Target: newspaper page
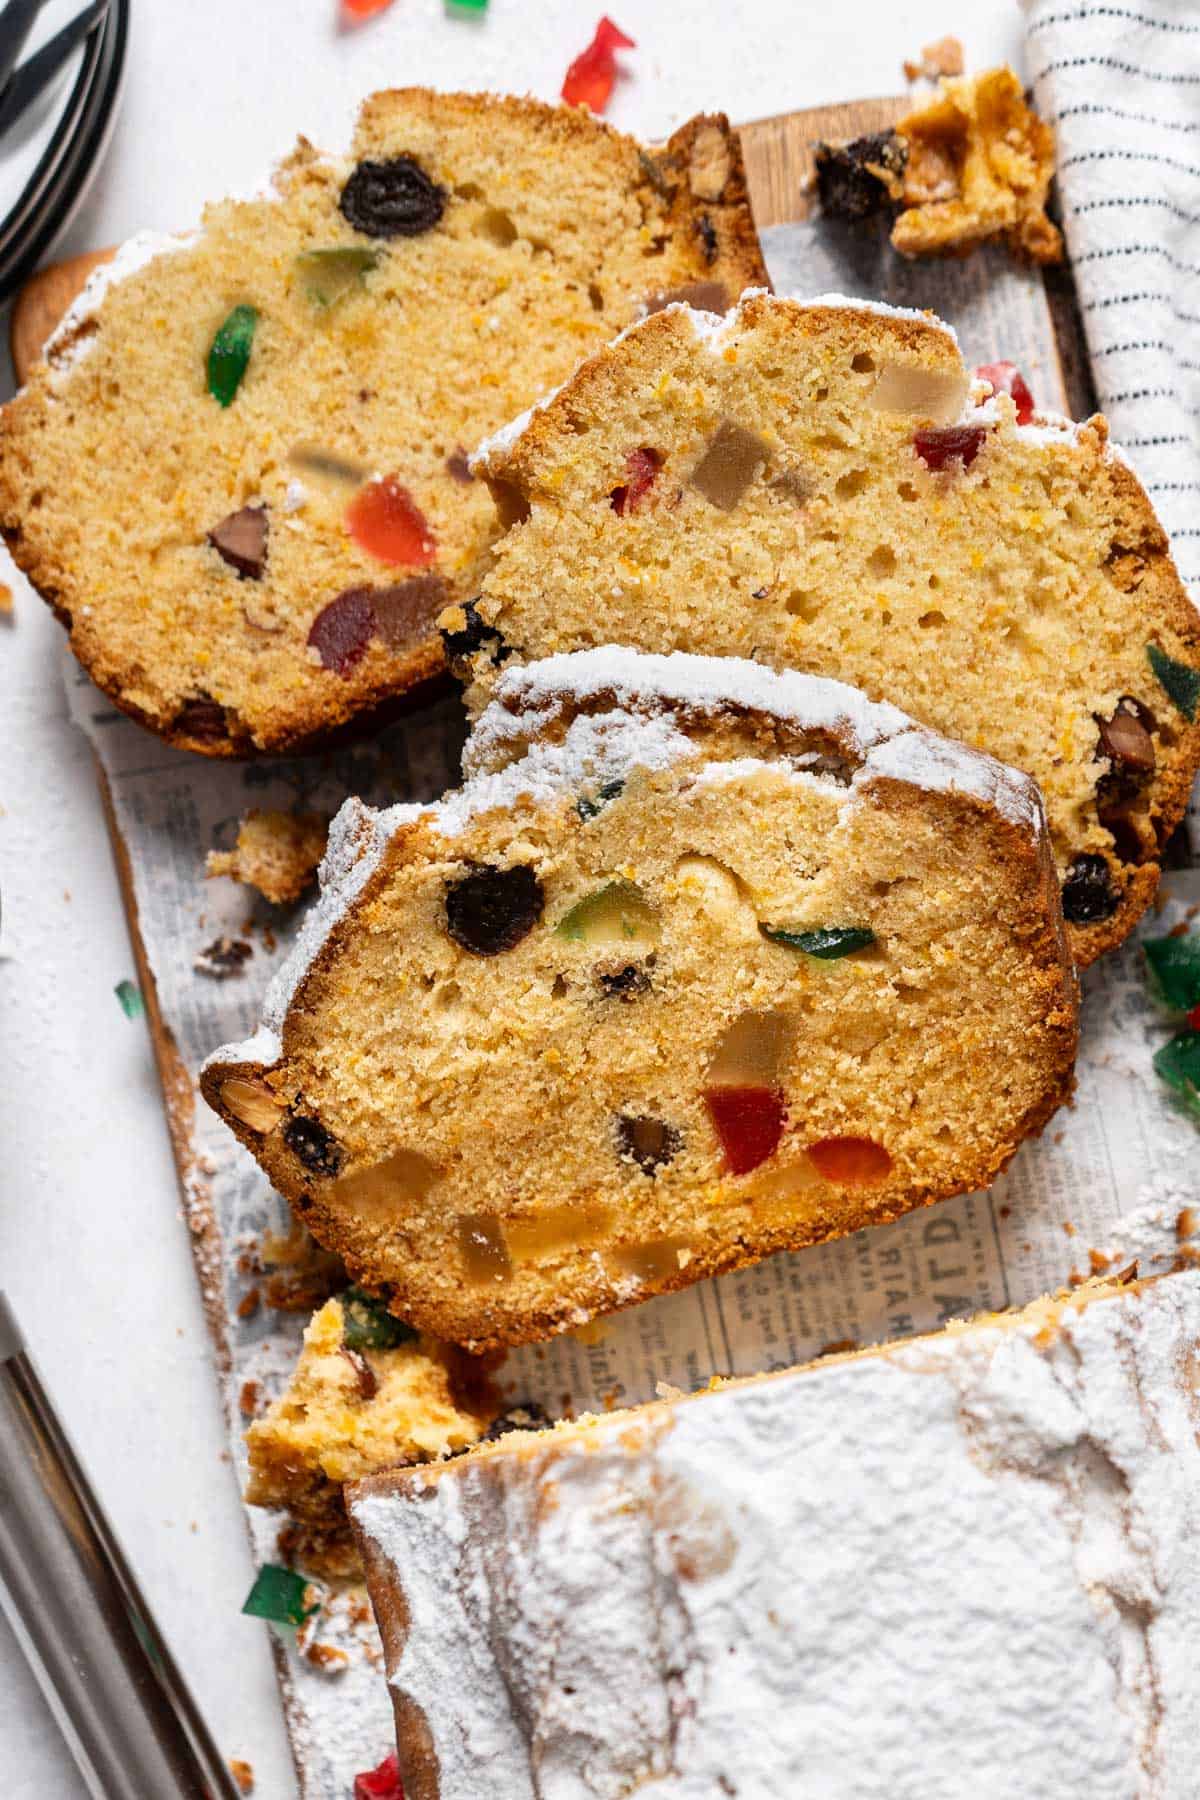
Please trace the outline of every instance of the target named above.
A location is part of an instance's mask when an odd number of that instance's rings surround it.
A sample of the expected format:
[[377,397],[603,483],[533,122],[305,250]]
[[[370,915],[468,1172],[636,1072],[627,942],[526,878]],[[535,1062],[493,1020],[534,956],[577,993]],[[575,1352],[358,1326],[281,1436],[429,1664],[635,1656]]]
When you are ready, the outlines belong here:
[[[769,1260],[509,1355],[497,1378],[512,1400],[539,1400],[552,1414],[644,1400],[663,1382],[690,1391],[717,1374],[781,1368],[836,1346],[863,1345],[938,1327],[951,1318],[1023,1303],[1078,1276],[1138,1259],[1143,1272],[1171,1268],[1179,1252],[1177,1226],[1196,1190],[1196,1126],[1173,1107],[1150,1062],[1170,1031],[1148,997],[1139,945],[1133,941],[1086,974],[1077,1095],[989,1192],[954,1198],[891,1225]],[[374,804],[435,797],[456,779],[464,726],[458,700],[448,698],[356,748],[289,762],[234,765],[176,753],[114,712],[71,664],[74,714],[95,743],[132,868],[140,931],[156,983],[161,1014],[193,1083],[206,1053],[254,1028],[263,991],[304,910],[273,908],[227,880],[204,880],[206,852],[231,847],[239,819],[250,806],[333,812],[349,794]],[[815,222],[766,232],[767,257],[779,292],[875,294],[902,306],[933,306],[956,326],[969,364],[1009,357],[1023,368],[1041,405],[1064,406],[1063,377],[1043,281],[995,252],[932,266],[900,263],[884,242]],[[200,1101],[196,1101],[187,1196],[200,1243],[202,1222],[214,1217],[221,1244],[220,1269],[201,1269],[224,1326],[230,1436],[241,1473],[247,1392],[261,1404],[282,1387],[308,1314],[247,1305],[246,1294],[261,1276],[252,1248],[288,1229],[285,1207],[251,1158]],[[285,1701],[305,1797],[348,1795],[354,1772],[380,1759],[391,1742],[391,1717],[373,1627],[353,1590],[334,1594],[316,1624],[321,1640],[353,1650],[348,1662],[315,1666],[294,1643],[283,1647]],[[1161,934],[1200,906],[1200,878],[1184,831],[1164,885],[1165,905],[1143,930]],[[197,970],[207,947],[223,937],[249,946],[234,974],[219,979]],[[251,1528],[262,1561],[274,1560],[279,1517],[250,1508]]]

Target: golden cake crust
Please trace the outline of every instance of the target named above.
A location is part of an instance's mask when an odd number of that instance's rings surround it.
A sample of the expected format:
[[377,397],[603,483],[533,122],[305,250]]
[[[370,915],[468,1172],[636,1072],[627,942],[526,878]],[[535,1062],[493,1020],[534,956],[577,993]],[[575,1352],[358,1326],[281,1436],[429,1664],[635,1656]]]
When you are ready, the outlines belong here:
[[[514,655],[528,659],[607,640],[641,647],[743,655],[848,681],[1033,775],[1044,789],[1061,874],[1080,856],[1100,858],[1110,871],[1113,906],[1107,917],[1067,923],[1072,952],[1080,967],[1123,941],[1156,893],[1163,847],[1182,819],[1200,759],[1200,718],[1180,711],[1154,676],[1146,652],[1152,644],[1190,671],[1200,671],[1200,618],[1181,584],[1164,531],[1136,474],[1110,445],[1107,422],[1100,414],[1067,432],[1048,419],[1023,439],[1007,395],[992,400],[987,431],[1006,464],[996,480],[979,476],[927,475],[905,442],[884,449],[912,463],[901,506],[877,473],[845,531],[883,545],[884,573],[844,556],[842,488],[861,480],[867,455],[819,437],[824,415],[789,392],[786,357],[807,379],[865,358],[874,372],[894,364],[967,388],[967,375],[952,337],[932,318],[747,294],[710,356],[684,310],[662,313],[591,357],[519,434],[485,445],[476,466],[517,501],[517,519],[500,543],[476,610]],[[763,433],[780,462],[799,456],[810,491],[785,533],[774,498],[746,519],[699,505],[688,491],[687,468],[724,409]],[[1106,820],[1102,795],[1116,773],[1095,734],[1126,695],[1153,714],[1153,766]],[[667,457],[659,493],[618,521],[602,515],[626,444],[656,444]],[[970,684],[923,676],[935,641],[914,626],[952,612],[946,598],[924,596],[915,573],[919,553],[921,583],[958,587],[965,603],[948,621],[955,636],[940,654],[969,665]],[[465,667],[472,709],[483,705],[496,676],[487,648]],[[715,367],[714,396],[691,397],[699,358]],[[1001,652],[1012,684],[996,691],[989,668]],[[916,413],[894,425],[892,436],[935,421]],[[866,616],[876,606],[894,621],[886,637]],[[1010,505],[997,485],[1012,468],[1017,493]],[[787,610],[771,609],[773,595],[791,589]],[[805,615],[824,602],[830,583],[826,622]],[[855,378],[866,395],[872,372]],[[715,570],[730,590],[718,597]],[[774,395],[761,377],[769,362]]]
[[[274,176],[275,196],[210,206],[201,235],[129,273],[60,335],[24,390],[0,413],[0,526],[12,555],[69,631],[73,652],[110,699],[131,717],[177,746],[216,757],[295,752],[366,727],[427,692],[445,668],[434,620],[442,605],[473,594],[497,528],[490,496],[466,475],[465,454],[482,435],[569,372],[580,354],[666,291],[718,283],[730,297],[765,279],[737,139],[722,114],[692,118],[663,146],[647,150],[585,111],[516,98],[404,89],[378,93],[363,103],[349,160],[324,158],[303,140]],[[287,494],[305,444],[365,475],[393,475],[409,491],[437,540],[431,567],[382,563],[345,534],[346,478],[302,473],[308,499],[293,514]],[[444,195],[443,217],[422,235],[379,238],[353,227],[337,207],[353,166],[411,155]],[[322,607],[351,590],[384,591],[393,623],[373,626],[342,668],[308,640]],[[222,410],[205,390],[205,361],[216,329],[235,304],[254,304],[259,316],[246,373],[232,403]],[[266,507],[268,543],[260,576],[229,566],[207,534],[242,508]],[[331,302],[314,302],[296,255],[330,248],[377,256]],[[577,226],[570,242],[555,238],[564,205]],[[408,388],[396,391],[396,367],[411,371]]]

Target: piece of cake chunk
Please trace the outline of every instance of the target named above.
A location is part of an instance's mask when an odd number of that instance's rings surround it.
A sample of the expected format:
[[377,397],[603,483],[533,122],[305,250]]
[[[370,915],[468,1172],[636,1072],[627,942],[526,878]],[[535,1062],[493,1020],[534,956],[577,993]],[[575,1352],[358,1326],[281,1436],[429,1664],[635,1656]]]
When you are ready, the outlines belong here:
[[475,677],[477,707],[507,654],[527,660],[607,642],[739,656],[843,679],[1034,776],[1046,801],[1073,953],[1081,966],[1124,938],[1155,892],[1163,846],[1182,816],[1200,757],[1200,619],[1182,587],[1149,500],[1098,416],[1082,426],[1018,409],[1011,395],[972,384],[952,332],[933,317],[830,297],[807,304],[752,294],[723,321],[680,307],[646,320],[586,362],[549,403],[482,451],[475,465],[507,495],[512,524],[474,609],[451,609],[445,620],[451,654]]
[[463,1366],[467,1360],[433,1340],[422,1338],[366,1295],[351,1289],[323,1304],[305,1330],[303,1348],[285,1390],[248,1429],[249,1476],[245,1498],[255,1505],[287,1509],[306,1529],[335,1530],[343,1520],[341,1485],[376,1470],[447,1456],[476,1442],[500,1409],[487,1403],[482,1381],[471,1382]]
[[467,784],[438,804],[373,814],[352,800],[334,822],[320,902],[269,998],[261,1032],[209,1059],[202,1088],[315,1235],[403,1317],[447,1340],[483,1347],[537,1338],[769,1253],[856,1230],[955,1192],[986,1185],[1071,1090],[1077,1004],[1041,804],[1032,782],[839,684],[727,659],[645,656],[609,649],[508,670],[466,750]]
[[1191,1800],[1200,1684],[1194,1637],[1200,1609],[1200,1452],[1196,1435],[1200,1275],[1186,1272],[1124,1289],[1100,1286],[903,1344],[502,1440],[447,1464],[367,1480],[348,1495],[384,1645],[406,1792],[468,1800],[485,1791],[516,1800],[616,1800],[635,1791],[666,1800],[814,1795],[823,1800],[928,1800],[933,1794],[1013,1800],[1052,1795]]
[[739,142],[722,115],[692,118],[662,147],[647,149],[578,108],[413,88],[375,94],[363,104],[350,155],[324,156],[302,139],[262,195],[209,206],[201,230],[185,238],[135,241],[93,279],[20,396],[0,415],[0,527],[16,560],[70,630],[74,654],[118,707],[176,744],[214,757],[295,750],[362,721],[442,670],[435,617],[448,602],[473,596],[498,524],[490,495],[468,472],[465,452],[643,310],[680,294],[732,298],[765,275],[746,193]]

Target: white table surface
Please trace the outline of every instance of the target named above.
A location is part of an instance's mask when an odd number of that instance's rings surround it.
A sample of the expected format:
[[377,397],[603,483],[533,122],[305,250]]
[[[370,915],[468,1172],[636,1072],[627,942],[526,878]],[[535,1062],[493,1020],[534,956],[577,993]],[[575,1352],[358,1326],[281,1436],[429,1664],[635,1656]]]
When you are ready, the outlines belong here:
[[[257,1800],[290,1800],[296,1792],[263,1627],[238,1616],[252,1571],[146,1031],[122,1015],[112,989],[134,969],[89,750],[67,719],[59,667],[61,632],[37,598],[18,580],[15,621],[0,624],[0,1272],[48,1385],[222,1750],[253,1763]],[[555,99],[567,64],[589,38],[601,7],[554,0],[492,0],[484,19],[444,11],[443,0],[396,0],[392,10],[349,34],[336,31],[335,0],[135,0],[125,94],[115,138],[90,196],[56,254],[108,245],[144,226],[168,230],[190,224],[207,196],[250,188],[299,130],[326,147],[345,142],[356,99],[375,86],[424,83],[447,88],[505,88]],[[859,0],[856,6],[788,0],[610,0],[616,22],[638,40],[607,116],[620,127],[660,137],[695,110],[723,108],[737,121],[842,98],[900,91],[902,60],[959,22],[971,68],[1022,57],[1017,0],[976,0],[969,10],[937,0]],[[84,1791],[15,1645],[0,1618],[0,1792],[5,1800],[76,1800]]]

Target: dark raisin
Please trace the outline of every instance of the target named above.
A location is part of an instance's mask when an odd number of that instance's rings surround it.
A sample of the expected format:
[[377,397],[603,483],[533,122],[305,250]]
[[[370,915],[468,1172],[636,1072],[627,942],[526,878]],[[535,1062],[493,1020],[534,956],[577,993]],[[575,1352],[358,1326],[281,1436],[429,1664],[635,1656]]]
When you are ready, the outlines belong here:
[[1129,814],[1116,810],[1100,809],[1099,814],[1100,821],[1112,835],[1115,853],[1123,863],[1137,865],[1146,859],[1147,851],[1135,821]]
[[648,1175],[653,1176],[659,1168],[670,1163],[682,1148],[682,1136],[678,1130],[665,1122],[654,1117],[618,1114],[615,1123],[619,1154],[632,1160]]
[[365,654],[375,630],[376,624],[372,589],[366,585],[343,590],[322,608],[313,621],[306,640],[309,647],[316,649],[323,667],[346,678]]
[[1119,701],[1111,719],[1097,719],[1099,730],[1099,754],[1109,759],[1116,769],[1133,774],[1142,775],[1152,772],[1155,766],[1155,750],[1151,733],[1155,724],[1153,714],[1132,696],[1125,696]]
[[514,1431],[536,1431],[549,1428],[552,1422],[544,1408],[536,1402],[526,1401],[514,1404],[492,1422],[479,1441],[494,1441]]
[[472,483],[473,479],[469,466],[468,453],[463,447],[459,446],[446,460],[445,467],[448,474],[456,481],[464,485]]
[[500,663],[511,653],[498,630],[484,621],[479,615],[477,599],[463,605],[464,625],[456,630],[442,630],[441,635],[447,659],[452,662],[472,657],[478,653],[487,645],[492,646],[491,657],[493,662]]
[[818,144],[815,153],[817,191],[822,211],[828,217],[852,221],[864,219],[883,209],[894,196],[907,163],[908,151],[905,141],[895,133],[881,132],[838,145]]
[[456,943],[472,954],[488,957],[511,949],[529,933],[542,915],[545,899],[540,881],[528,864],[505,868],[483,865],[447,887],[445,902],[447,932]]
[[371,601],[374,614],[376,635],[388,649],[405,650],[429,637],[436,618],[446,603],[446,585],[443,577],[433,572],[426,572],[372,592]]
[[723,315],[729,308],[730,300],[727,288],[722,282],[713,280],[700,280],[653,293],[643,303],[645,313],[649,315],[658,312],[675,303],[687,304],[695,309]]
[[446,191],[433,182],[414,158],[404,155],[384,161],[366,160],[358,164],[342,190],[339,206],[343,215],[354,229],[374,238],[410,237],[424,234],[439,223],[446,204]]
[[247,506],[226,516],[207,535],[207,540],[222,558],[240,577],[255,580],[261,579],[267,564],[268,524],[266,507]]
[[1086,925],[1102,921],[1112,916],[1120,905],[1121,896],[1113,886],[1108,863],[1103,856],[1092,853],[1082,853],[1073,859],[1062,886],[1062,907],[1064,918],[1072,924]]
[[292,1115],[285,1122],[282,1129],[283,1140],[308,1170],[319,1175],[337,1176],[344,1159],[344,1152],[336,1140],[318,1120],[304,1115]]
[[185,702],[173,722],[175,733],[205,742],[214,743],[228,739],[229,733],[225,710],[219,703],[207,696],[199,696]]
[[696,222],[696,231],[700,241],[706,263],[710,265],[715,261],[718,249],[718,239],[716,230],[709,216],[703,213]]
[[605,997],[631,1000],[638,995],[652,990],[652,979],[648,969],[632,963],[615,971],[600,971],[597,977],[598,984]]

